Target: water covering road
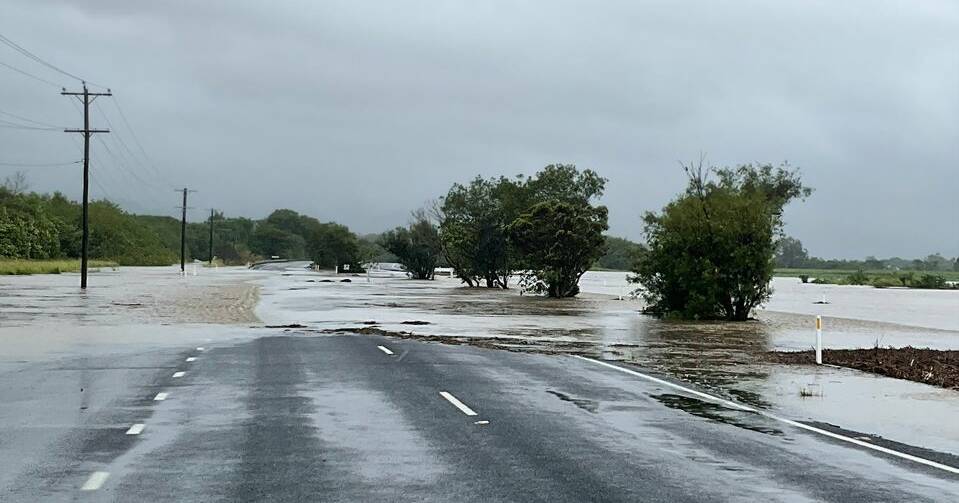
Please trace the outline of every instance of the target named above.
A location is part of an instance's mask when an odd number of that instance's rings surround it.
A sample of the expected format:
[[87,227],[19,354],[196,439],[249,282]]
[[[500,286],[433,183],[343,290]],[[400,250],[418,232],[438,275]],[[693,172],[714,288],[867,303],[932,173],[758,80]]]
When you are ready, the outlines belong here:
[[[34,410],[33,421],[12,426],[9,407],[4,417],[3,484],[0,499],[7,501],[451,501],[954,501],[959,477],[828,440],[769,419],[711,403],[669,387],[627,376],[587,361],[365,336],[306,336],[278,334],[231,345],[145,355],[136,359],[103,357],[87,362],[88,386],[98,387],[98,397],[88,401],[84,417],[62,431],[50,445],[35,445],[30,434],[78,414],[71,393],[64,389],[61,404],[34,396],[13,406],[22,414],[43,402],[49,410]],[[75,363],[68,360],[24,376],[45,382],[46,394],[68,377]],[[697,406],[698,415],[682,411]],[[136,435],[129,428],[142,424]]]
[[[303,323],[305,328],[251,328],[248,323],[181,324],[172,320],[182,312],[158,309],[147,324],[117,312],[117,305],[129,310],[129,281],[116,280],[117,292],[104,287],[91,299],[71,297],[68,287],[42,288],[18,296],[0,311],[16,323],[0,327],[0,340],[6,349],[0,368],[0,501],[452,501],[955,501],[959,496],[959,475],[935,466],[959,466],[951,426],[935,416],[954,417],[955,397],[922,398],[941,408],[903,407],[903,394],[934,393],[936,389],[912,383],[883,395],[888,408],[876,407],[875,387],[860,372],[848,376],[824,370],[818,378],[828,392],[799,411],[769,397],[795,397],[796,382],[745,357],[789,330],[789,322],[760,324],[737,332],[697,325],[672,326],[637,318],[631,304],[590,297],[560,302],[386,278],[324,283],[327,278],[294,270],[248,277],[262,285],[258,316],[269,323]],[[362,327],[365,320],[389,329],[568,343],[575,353],[615,361],[614,368],[569,355],[545,355],[354,334],[343,327]],[[161,306],[168,293],[245,277],[247,271],[225,271],[217,278],[168,279],[166,270],[145,272],[159,287],[154,301]],[[66,322],[48,319],[66,303]],[[872,414],[840,412],[842,408],[872,407]],[[25,292],[19,279],[4,286],[5,291]],[[892,449],[897,455],[885,454],[853,442]],[[60,285],[64,278],[42,278],[40,284]],[[92,305],[106,307],[101,315],[85,310]],[[326,329],[341,329],[342,335],[321,334]],[[402,323],[428,319],[428,326]],[[31,304],[30,295],[49,300]],[[190,315],[196,306],[178,308]],[[236,293],[238,306],[247,295]]]

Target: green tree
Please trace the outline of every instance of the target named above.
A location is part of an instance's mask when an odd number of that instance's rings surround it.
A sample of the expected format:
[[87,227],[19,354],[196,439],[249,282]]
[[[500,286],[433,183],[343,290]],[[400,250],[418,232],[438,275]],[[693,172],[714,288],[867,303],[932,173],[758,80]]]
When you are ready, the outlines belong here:
[[603,233],[607,228],[607,209],[603,206],[594,207],[588,204],[581,204],[559,201],[548,201],[536,205],[516,219],[509,227],[510,237],[528,265],[529,271],[524,279],[527,288],[538,293],[545,293],[550,297],[562,298],[575,296],[579,293],[578,280],[605,251],[605,240]]
[[604,255],[597,260],[595,266],[600,268],[621,271],[628,271],[632,269],[644,250],[643,246],[627,239],[611,236],[606,236],[606,251]]
[[516,217],[507,211],[508,206],[502,198],[516,192],[502,186],[516,183],[504,178],[488,180],[478,177],[467,185],[454,184],[439,206],[440,219],[439,232],[445,258],[459,278],[470,286],[477,286],[483,283],[488,287],[507,288],[513,265],[510,245],[505,227]]
[[305,241],[302,236],[279,228],[267,222],[262,222],[257,225],[250,239],[250,248],[252,252],[265,258],[276,256],[286,259],[301,259],[306,258]]
[[345,226],[331,222],[327,223],[317,223],[310,231],[307,241],[307,247],[309,251],[310,257],[314,264],[324,268],[333,268],[349,265],[351,271],[361,271],[359,244],[356,235]]
[[799,240],[788,236],[785,236],[779,240],[777,247],[777,252],[775,258],[776,267],[789,268],[801,268],[805,266],[809,258],[808,253]]
[[710,181],[702,168],[685,167],[690,181],[685,192],[667,205],[660,214],[648,212],[644,217],[649,250],[638,264],[632,281],[642,284],[648,312],[681,318],[747,320],[752,309],[768,299],[771,292],[769,285],[773,271],[773,257],[776,250],[777,236],[781,235],[783,207],[794,198],[806,198],[812,190],[802,185],[798,172],[785,165],[780,167],[743,165],[736,168],[712,169],[716,179]]
[[404,266],[412,279],[432,280],[439,257],[442,251],[442,247],[437,229],[422,210],[414,213],[413,221],[407,228],[399,227],[383,234],[382,241],[383,247],[398,258],[400,263]]

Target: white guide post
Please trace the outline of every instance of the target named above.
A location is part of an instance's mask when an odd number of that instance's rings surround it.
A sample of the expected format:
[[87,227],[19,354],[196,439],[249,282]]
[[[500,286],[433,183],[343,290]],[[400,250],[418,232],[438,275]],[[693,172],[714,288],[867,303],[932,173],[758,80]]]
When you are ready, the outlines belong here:
[[816,363],[820,365],[822,364],[822,319],[821,315],[817,315],[816,320]]

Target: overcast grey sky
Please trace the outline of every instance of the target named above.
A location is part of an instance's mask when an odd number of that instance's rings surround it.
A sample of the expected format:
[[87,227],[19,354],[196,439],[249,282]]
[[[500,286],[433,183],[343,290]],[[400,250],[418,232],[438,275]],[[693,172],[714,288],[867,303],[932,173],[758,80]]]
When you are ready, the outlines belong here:
[[[261,217],[278,206],[345,223],[359,233],[380,231],[407,222],[409,211],[475,175],[532,173],[548,163],[567,162],[594,169],[610,180],[603,201],[610,209],[610,233],[640,239],[642,211],[658,209],[685,186],[679,161],[697,160],[702,151],[712,165],[790,161],[816,190],[811,198],[786,209],[787,231],[802,240],[813,255],[834,257],[959,254],[959,3],[952,1],[716,1],[532,2],[256,1],[2,0],[0,33],[64,70],[110,87],[153,165],[139,157],[136,142],[108,97],[93,108],[94,126],[113,126],[115,133],[94,141],[94,197],[109,196],[131,211],[174,214],[178,198],[172,187],[191,187],[192,218],[203,219],[203,208],[216,207],[231,215]],[[81,127],[81,114],[57,89],[0,66],[0,110],[58,126]],[[0,163],[74,161],[82,156],[78,139],[64,133],[0,128]],[[79,196],[80,167],[29,167],[31,187]],[[79,84],[0,45],[0,61],[73,90]],[[17,169],[0,166],[0,178]]]

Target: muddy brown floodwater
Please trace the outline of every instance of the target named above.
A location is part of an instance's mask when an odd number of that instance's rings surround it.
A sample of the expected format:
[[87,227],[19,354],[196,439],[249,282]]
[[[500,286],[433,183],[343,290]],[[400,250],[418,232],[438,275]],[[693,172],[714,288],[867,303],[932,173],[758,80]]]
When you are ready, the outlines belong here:
[[[586,276],[585,292],[578,298],[560,300],[521,295],[516,291],[462,288],[455,280],[440,278],[432,282],[416,282],[397,277],[353,277],[351,283],[321,282],[315,274],[296,270],[264,280],[258,317],[271,324],[302,324],[305,328],[288,330],[305,335],[322,335],[326,333],[371,333],[443,343],[467,344],[503,350],[580,355],[627,362],[698,385],[714,393],[797,418],[827,422],[859,431],[866,431],[916,445],[959,453],[959,424],[949,418],[959,417],[959,392],[845,369],[800,365],[783,365],[770,361],[766,353],[776,350],[810,350],[815,342],[814,315],[760,310],[758,320],[743,323],[666,321],[639,314],[643,304],[635,299],[621,300],[609,272],[606,279]],[[824,318],[827,348],[869,348],[877,344],[959,349],[959,330],[890,323],[887,311],[875,320],[843,318],[834,315],[843,312],[867,313],[864,307],[832,304]],[[814,303],[818,294],[796,288],[780,288],[780,305]],[[837,295],[837,302],[868,302],[870,291]],[[678,409],[691,404],[666,396],[664,404]],[[948,313],[933,316],[931,325],[947,326]],[[694,414],[713,414],[717,411],[688,410]],[[813,398],[805,391],[815,390]]]

